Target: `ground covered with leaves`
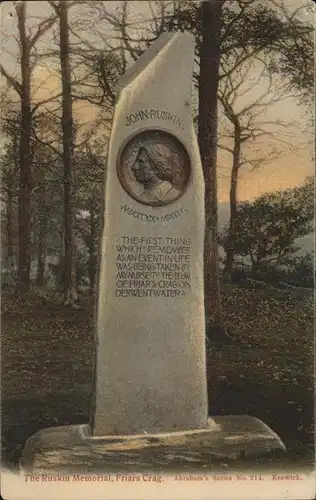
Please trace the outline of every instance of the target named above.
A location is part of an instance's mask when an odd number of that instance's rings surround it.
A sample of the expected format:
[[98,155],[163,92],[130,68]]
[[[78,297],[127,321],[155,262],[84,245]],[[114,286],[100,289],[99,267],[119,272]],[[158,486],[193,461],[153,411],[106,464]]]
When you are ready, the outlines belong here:
[[[222,299],[225,329],[229,332],[229,337],[210,337],[207,347],[208,357],[209,407],[210,415],[231,414],[246,414],[258,417],[271,427],[283,440],[288,449],[288,455],[292,461],[303,465],[312,463],[313,457],[313,322],[312,304],[305,301],[298,302],[294,296],[273,294],[262,291],[227,286],[222,289]],[[69,424],[87,423],[89,419],[93,366],[93,302],[83,301],[79,310],[60,305],[57,301],[40,296],[32,295],[22,300],[14,296],[4,295],[2,301],[2,460],[6,466],[16,467],[26,439],[38,430],[46,427]]]

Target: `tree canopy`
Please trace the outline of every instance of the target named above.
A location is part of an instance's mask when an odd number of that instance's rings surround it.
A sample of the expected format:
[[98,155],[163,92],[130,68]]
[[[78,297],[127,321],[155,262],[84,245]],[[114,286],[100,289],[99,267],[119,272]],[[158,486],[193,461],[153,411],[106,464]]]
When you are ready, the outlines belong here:
[[[296,239],[312,232],[314,215],[313,204],[313,178],[308,178],[302,186],[295,188],[263,195],[253,202],[245,202],[237,205],[235,253],[250,258],[253,272],[257,271],[262,264],[271,263],[282,264],[287,256],[296,252],[299,248],[295,243]],[[226,227],[221,236],[221,241],[225,250],[228,243],[228,228]]]

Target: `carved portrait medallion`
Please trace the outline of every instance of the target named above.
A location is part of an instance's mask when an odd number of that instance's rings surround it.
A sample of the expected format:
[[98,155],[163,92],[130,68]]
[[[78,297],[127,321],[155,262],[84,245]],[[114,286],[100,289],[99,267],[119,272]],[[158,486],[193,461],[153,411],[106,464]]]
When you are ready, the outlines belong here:
[[184,192],[189,181],[191,169],[189,155],[182,143],[174,136],[167,132],[160,130],[151,130],[149,129],[138,133],[131,137],[122,148],[118,156],[117,172],[120,183],[127,194],[140,203],[152,206],[163,206],[172,203],[180,198]]

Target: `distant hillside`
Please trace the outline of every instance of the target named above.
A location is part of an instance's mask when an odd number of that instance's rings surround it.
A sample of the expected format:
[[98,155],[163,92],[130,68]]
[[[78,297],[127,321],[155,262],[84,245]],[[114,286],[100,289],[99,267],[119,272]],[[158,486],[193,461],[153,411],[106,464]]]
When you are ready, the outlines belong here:
[[297,252],[298,255],[302,255],[306,253],[313,252],[315,247],[314,242],[315,237],[315,233],[314,232],[296,240],[297,245],[301,245],[301,249]]

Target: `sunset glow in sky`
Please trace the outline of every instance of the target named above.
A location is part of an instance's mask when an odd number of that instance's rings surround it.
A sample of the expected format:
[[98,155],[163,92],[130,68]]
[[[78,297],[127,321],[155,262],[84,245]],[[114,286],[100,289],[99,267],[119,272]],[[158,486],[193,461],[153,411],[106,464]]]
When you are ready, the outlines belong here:
[[[302,184],[306,176],[314,173],[313,153],[314,149],[311,121],[311,114],[303,105],[292,98],[288,98],[280,103],[271,105],[267,112],[266,119],[273,121],[280,121],[290,123],[285,132],[284,128],[275,129],[274,136],[261,137],[259,142],[253,144],[252,157],[269,155],[273,143],[282,153],[277,159],[254,170],[249,166],[243,167],[241,171],[238,193],[239,200],[253,199],[266,192],[282,189]],[[16,33],[16,21],[14,8],[11,2],[5,2],[1,7],[2,47],[2,63],[9,73],[19,77],[19,72],[15,57],[18,52],[17,44],[14,37]],[[34,76],[36,88],[33,94],[35,100],[40,100],[57,91],[59,86],[58,78],[52,74],[46,61],[44,66],[35,69]],[[219,202],[227,202],[229,194],[230,172],[232,161],[232,155],[226,151],[219,150],[218,175],[218,186]],[[81,123],[92,122],[98,113],[98,109],[87,103],[75,103],[74,109],[76,119]],[[42,17],[49,15],[52,11],[47,2],[42,1],[28,2],[28,11],[30,15]],[[132,14],[138,14],[143,12],[147,2],[129,2],[129,7]],[[52,48],[51,32],[48,32],[38,46],[42,49]],[[265,82],[261,81],[249,94],[249,101],[264,89]],[[294,9],[302,4],[302,0],[286,0],[286,5]],[[73,8],[70,20],[81,18],[78,9]],[[311,22],[313,18],[313,8],[306,13],[306,18]],[[102,2],[113,9],[118,2]],[[102,39],[96,38],[98,48],[102,48]],[[105,22],[103,35],[107,35]],[[98,134],[107,133],[100,128]],[[38,19],[33,19],[33,25],[38,23]]]

